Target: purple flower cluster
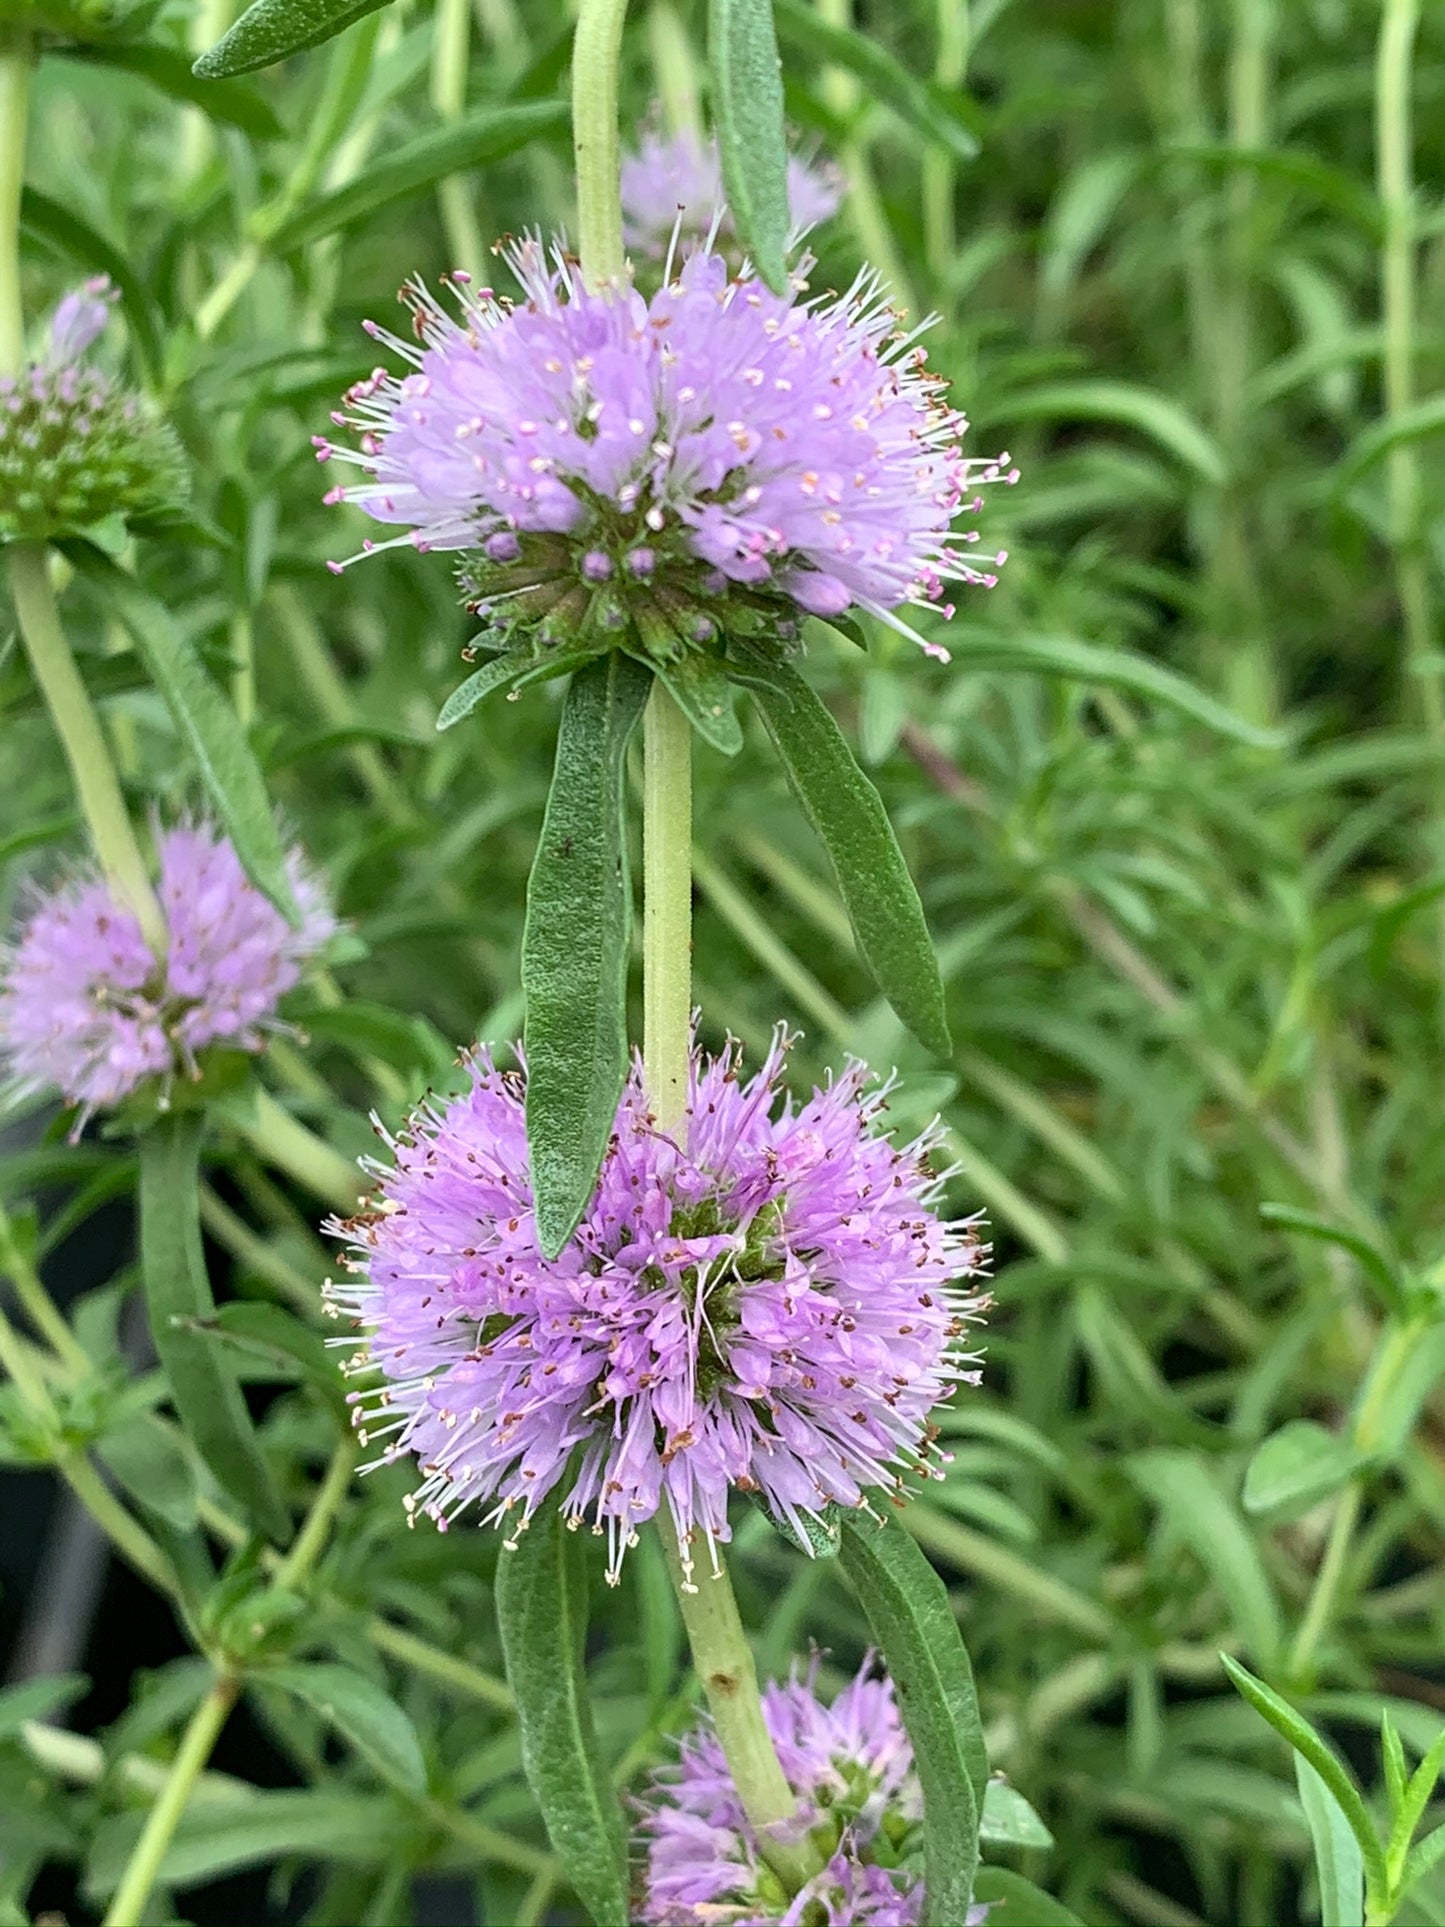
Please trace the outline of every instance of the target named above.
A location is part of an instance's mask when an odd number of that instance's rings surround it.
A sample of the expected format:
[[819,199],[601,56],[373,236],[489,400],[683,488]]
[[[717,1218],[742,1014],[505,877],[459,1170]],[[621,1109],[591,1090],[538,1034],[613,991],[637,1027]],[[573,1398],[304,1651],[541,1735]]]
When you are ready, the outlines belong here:
[[981,508],[978,483],[1015,477],[1006,457],[974,462],[961,454],[965,419],[945,403],[913,334],[902,334],[873,277],[863,276],[843,298],[804,299],[801,275],[784,297],[754,279],[734,279],[721,255],[694,251],[649,302],[628,287],[588,290],[575,263],[527,239],[508,252],[525,297],[520,306],[451,278],[461,315],[454,320],[419,282],[404,291],[418,339],[415,344],[368,325],[412,370],[399,378],[381,367],[354,388],[336,422],[359,435],[357,449],[318,439],[319,456],[356,462],[369,479],[327,498],[353,501],[378,522],[405,525],[417,547],[465,550],[471,598],[503,629],[565,614],[568,637],[618,637],[640,595],[673,626],[679,647],[713,638],[717,627],[699,605],[741,588],[823,617],[864,608],[921,641],[895,612],[905,603],[940,603],[947,579],[991,585],[1002,557],[972,557],[978,533],[954,530],[955,517]]
[[[867,1659],[857,1676],[827,1706],[816,1696],[816,1660],[803,1677],[768,1685],[763,1694],[763,1717],[811,1837],[831,1836],[832,1846],[825,1868],[790,1898],[765,1863],[732,1782],[721,1746],[710,1726],[704,1724],[683,1740],[678,1764],[655,1775],[643,1805],[642,1833],[649,1844],[644,1903],[639,1919],[649,1927],[701,1927],[702,1922],[747,1927],[918,1927],[924,1890],[916,1865],[922,1794],[890,1679],[875,1676]],[[985,1920],[987,1908],[970,1908],[967,1927]]]
[[335,1229],[353,1239],[352,1281],[327,1287],[330,1305],[351,1312],[368,1337],[351,1368],[373,1379],[354,1399],[362,1439],[385,1439],[384,1460],[416,1454],[424,1481],[408,1503],[443,1527],[471,1503],[516,1534],[572,1465],[565,1513],[609,1537],[612,1578],[640,1524],[667,1505],[690,1569],[695,1538],[705,1541],[715,1566],[732,1488],[758,1494],[799,1532],[830,1505],[865,1506],[873,1489],[897,1490],[905,1472],[927,1472],[933,1448],[928,1414],[959,1380],[976,1380],[956,1341],[985,1301],[959,1287],[980,1265],[972,1226],[936,1215],[931,1132],[901,1148],[874,1128],[887,1096],[857,1064],[798,1106],[781,1093],[782,1034],[761,1069],[744,1081],[737,1050],[694,1058],[686,1117],[676,1135],[658,1129],[634,1069],[594,1196],[577,1232],[555,1261],[544,1258],[535,1232],[520,1074],[498,1071],[485,1054],[470,1061],[469,1088],[444,1105],[421,1109],[382,1167],[376,1210]]
[[116,1106],[152,1077],[163,1080],[200,1075],[200,1056],[211,1045],[256,1052],[276,1025],[278,1001],[299,981],[303,964],[323,946],[337,926],[315,880],[294,852],[289,863],[290,883],[304,919],[294,930],[246,876],[233,846],[213,826],[175,827],[160,840],[160,896],[169,936],[166,957],[158,962],[130,909],[117,902],[103,877],[84,874],[37,901],[5,960],[0,992],[0,1049],[12,1078],[25,1090],[56,1088],[68,1104],[80,1106],[77,1133],[94,1110]]
[[[624,156],[621,168],[621,194],[625,240],[630,248],[652,259],[662,260],[677,236],[689,240],[722,240],[733,233],[725,203],[720,159],[716,143],[687,131],[669,136],[651,130],[645,133],[636,152]],[[837,169],[794,154],[789,157],[787,179],[788,203],[794,234],[800,236],[832,218],[842,201],[843,181]]]
[[96,277],[62,299],[53,315],[44,357],[17,376],[0,376],[0,538],[38,540],[87,529],[112,516],[135,516],[174,503],[184,493],[180,452],[169,430],[146,414],[136,396],[119,388],[100,370],[83,359],[103,331],[116,294],[106,277]]

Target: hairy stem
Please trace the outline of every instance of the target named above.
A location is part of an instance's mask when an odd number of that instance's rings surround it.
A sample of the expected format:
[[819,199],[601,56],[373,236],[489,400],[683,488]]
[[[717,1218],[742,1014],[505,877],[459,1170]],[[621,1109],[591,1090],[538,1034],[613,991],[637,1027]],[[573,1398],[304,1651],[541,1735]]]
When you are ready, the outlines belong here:
[[228,1672],[221,1672],[191,1718],[163,1786],[128,1861],[102,1927],[137,1927],[194,1786],[206,1765],[239,1694],[240,1678]]
[[795,1893],[820,1868],[820,1858],[809,1841],[786,1841],[776,1837],[794,1819],[797,1803],[781,1767],[763,1715],[754,1662],[726,1570],[696,1570],[677,1540],[665,1504],[656,1514],[656,1524],[676,1590],[695,1665],[740,1802],[759,1843],[761,1853],[778,1877]]
[[590,286],[598,288],[623,276],[626,265],[622,234],[620,195],[620,148],[618,130],[618,68],[626,0],[582,0],[575,31],[572,70],[573,132],[577,187],[579,253],[583,275]]
[[644,719],[644,1057],[650,1099],[661,1128],[671,1130],[683,1116],[687,1098],[691,1008],[691,814],[691,732],[689,724],[659,679],[655,681]]

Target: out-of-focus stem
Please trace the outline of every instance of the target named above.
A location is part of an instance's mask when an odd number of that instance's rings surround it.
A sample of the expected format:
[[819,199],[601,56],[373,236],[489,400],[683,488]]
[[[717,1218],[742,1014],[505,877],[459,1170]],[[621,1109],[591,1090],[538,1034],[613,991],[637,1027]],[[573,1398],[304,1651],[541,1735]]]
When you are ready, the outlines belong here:
[[[471,17],[469,0],[438,0],[433,29],[431,76],[431,100],[440,120],[445,123],[461,119],[465,108]],[[486,261],[485,251],[466,176],[450,174],[438,184],[438,201],[453,267],[477,273]]]
[[32,668],[68,760],[74,785],[102,869],[119,896],[133,912],[153,953],[163,959],[168,942],[165,921],[129,818],[107,742],[60,623],[45,550],[37,543],[18,543],[9,552],[10,582],[19,624]]
[[644,1061],[649,1097],[660,1127],[671,1131],[683,1117],[687,1100],[691,1010],[691,900],[692,888],[691,727],[660,680],[655,680],[644,719]]
[[11,29],[0,29],[0,376],[17,376],[24,368],[24,325],[20,283],[19,228],[27,129],[31,54],[28,36]]
[[196,1782],[207,1763],[238,1696],[241,1680],[231,1672],[220,1672],[189,1722],[163,1787],[147,1819],[104,1920],[103,1927],[138,1927],[150,1894]]
[[647,19],[649,50],[658,92],[668,128],[674,134],[700,135],[701,121],[693,51],[673,0],[653,0]]
[[577,185],[579,255],[584,278],[595,289],[620,278],[625,271],[620,198],[620,148],[618,128],[618,67],[627,0],[582,0],[574,37],[572,72],[573,135]]
[[[866,143],[857,134],[849,136],[838,158],[846,180],[845,211],[853,227],[861,253],[880,272],[897,303],[916,314],[918,303],[906,268],[893,240],[892,231],[882,204]],[[835,66],[826,70],[822,86],[826,102],[832,111],[850,120],[858,108],[859,88],[854,77]],[[819,14],[831,25],[846,29],[853,25],[851,0],[819,0]]]
[[278,1167],[344,1213],[354,1213],[366,1186],[361,1170],[285,1109],[263,1086],[254,1083],[248,1092],[221,1103],[217,1108],[266,1161]]
[[[954,201],[957,173],[953,156],[932,147],[924,156],[922,180],[926,247],[929,269],[936,282],[942,282],[955,250]],[[966,74],[970,43],[969,0],[936,0],[936,50],[934,76],[939,87],[952,90],[961,87]]]

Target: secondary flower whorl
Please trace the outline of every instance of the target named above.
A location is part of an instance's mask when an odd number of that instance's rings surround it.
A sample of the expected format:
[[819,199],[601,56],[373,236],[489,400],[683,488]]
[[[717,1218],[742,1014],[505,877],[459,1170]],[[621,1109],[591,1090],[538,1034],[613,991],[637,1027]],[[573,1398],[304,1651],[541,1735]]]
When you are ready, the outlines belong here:
[[[709,1723],[702,1723],[682,1740],[678,1763],[655,1773],[641,1803],[647,1852],[643,1906],[638,1918],[647,1927],[798,1927],[799,1923],[844,1927],[918,1927],[924,1898],[919,1831],[923,1811],[921,1790],[890,1679],[875,1675],[867,1658],[857,1676],[826,1706],[816,1692],[817,1661],[785,1684],[769,1683],[762,1695],[764,1719],[807,1829],[832,1847],[826,1866],[791,1899],[766,1865],[733,1784],[721,1746]],[[979,1927],[988,1909],[976,1906],[968,1911],[967,1927]]]
[[77,1132],[94,1110],[116,1106],[149,1079],[199,1076],[201,1056],[211,1044],[257,1052],[276,1023],[279,1000],[299,981],[304,964],[337,928],[320,888],[296,852],[289,861],[289,878],[304,921],[294,930],[246,876],[232,844],[212,825],[174,827],[161,838],[159,896],[169,935],[165,962],[158,964],[133,913],[113,897],[105,878],[82,874],[36,900],[4,962],[0,986],[0,1052],[11,1075],[23,1089],[53,1088],[81,1111]]
[[554,1261],[544,1258],[536,1238],[524,1119],[524,1080],[480,1054],[469,1061],[469,1088],[446,1103],[424,1106],[381,1167],[375,1212],[334,1229],[351,1238],[354,1281],[327,1288],[332,1308],[350,1311],[367,1336],[354,1367],[373,1381],[354,1397],[362,1438],[385,1439],[385,1460],[416,1454],[424,1479],[408,1506],[444,1527],[470,1504],[514,1534],[571,1469],[562,1502],[567,1516],[609,1536],[612,1578],[639,1525],[667,1505],[690,1567],[695,1539],[711,1547],[727,1537],[730,1491],[756,1492],[799,1533],[831,1503],[857,1507],[927,1467],[933,1447],[928,1415],[958,1381],[977,1379],[957,1341],[984,1301],[960,1285],[980,1268],[973,1227],[935,1214],[939,1184],[926,1163],[934,1133],[899,1147],[874,1129],[886,1095],[857,1064],[798,1106],[780,1088],[785,1043],[780,1035],[761,1070],[744,1082],[737,1049],[693,1059],[687,1115],[675,1136],[656,1128],[634,1068],[595,1193],[576,1233]]
[[[620,181],[625,241],[629,247],[654,260],[664,259],[676,236],[691,241],[704,239],[715,230],[719,240],[733,233],[725,202],[720,158],[715,140],[703,141],[696,133],[685,131],[667,136],[651,128],[643,134],[636,151],[623,155]],[[830,219],[837,211],[843,194],[843,180],[837,168],[792,153],[788,158],[787,195],[793,230],[798,236]]]
[[403,291],[417,339],[409,343],[371,325],[371,332],[412,365],[400,378],[381,367],[351,390],[336,422],[359,435],[356,449],[318,438],[319,456],[358,463],[369,480],[329,495],[410,532],[392,540],[466,552],[461,574],[468,601],[503,635],[606,649],[625,642],[658,656],[717,642],[725,599],[729,627],[745,605],[788,634],[801,612],[834,617],[856,605],[915,635],[896,613],[905,603],[940,603],[947,579],[990,585],[1003,556],[970,558],[977,533],[955,530],[955,519],[980,508],[979,483],[1014,478],[1006,456],[980,462],[963,457],[964,417],[946,404],[913,334],[902,334],[874,276],[862,275],[846,295],[805,299],[802,273],[782,297],[755,279],[735,279],[718,253],[696,250],[649,302],[629,287],[587,288],[573,260],[529,238],[506,251],[525,298],[517,306],[454,275],[455,320],[419,282]]

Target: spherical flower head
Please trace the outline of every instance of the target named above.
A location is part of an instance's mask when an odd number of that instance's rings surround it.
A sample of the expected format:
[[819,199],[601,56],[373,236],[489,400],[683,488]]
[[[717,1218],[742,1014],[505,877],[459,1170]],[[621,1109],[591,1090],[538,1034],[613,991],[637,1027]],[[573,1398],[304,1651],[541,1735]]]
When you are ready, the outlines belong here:
[[93,1111],[115,1107],[155,1080],[156,1101],[166,1104],[175,1076],[198,1079],[208,1047],[255,1052],[278,1026],[277,1005],[337,927],[317,882],[294,851],[287,871],[303,921],[294,929],[246,877],[234,847],[215,828],[201,824],[174,828],[161,839],[159,896],[169,935],[165,961],[158,964],[131,909],[118,902],[103,877],[82,875],[36,902],[5,961],[0,989],[0,1049],[10,1073],[23,1090],[54,1088],[79,1111],[77,1134]]
[[452,279],[461,315],[453,320],[419,283],[406,290],[416,342],[372,330],[412,366],[401,379],[380,368],[351,391],[339,422],[359,435],[358,448],[319,441],[319,456],[358,463],[368,480],[330,493],[410,532],[393,540],[464,552],[463,593],[509,645],[623,648],[657,661],[697,646],[719,649],[718,605],[727,598],[726,631],[789,638],[801,612],[833,618],[856,606],[921,640],[897,613],[908,603],[940,603],[947,578],[990,585],[1001,557],[977,558],[955,519],[980,508],[979,482],[1014,478],[1006,456],[980,463],[963,457],[964,418],[946,404],[914,336],[900,333],[874,278],[863,276],[844,297],[806,298],[802,272],[781,297],[756,279],[735,279],[717,252],[696,250],[650,301],[625,285],[589,290],[574,262],[526,240],[508,254],[526,298],[517,306]]
[[936,1214],[939,1183],[927,1164],[933,1132],[901,1148],[875,1129],[886,1095],[857,1063],[799,1106],[781,1091],[785,1040],[780,1035],[761,1070],[744,1081],[737,1049],[693,1059],[687,1112],[675,1134],[658,1129],[634,1067],[594,1195],[573,1239],[550,1261],[537,1242],[525,1131],[523,1078],[475,1056],[463,1094],[419,1112],[383,1167],[375,1212],[335,1229],[352,1239],[352,1282],[327,1287],[330,1306],[350,1311],[368,1337],[353,1367],[371,1382],[352,1396],[363,1440],[385,1439],[384,1460],[416,1454],[424,1479],[408,1505],[443,1526],[471,1503],[514,1535],[559,1484],[567,1519],[608,1535],[611,1578],[641,1524],[666,1505],[691,1572],[699,1543],[714,1564],[733,1489],[758,1495],[801,1539],[831,1504],[858,1508],[932,1463],[931,1409],[972,1373],[957,1347],[965,1322],[984,1302],[960,1288],[980,1263],[972,1227]]
[[99,524],[144,517],[180,503],[185,493],[182,458],[171,430],[148,414],[137,396],[124,390],[84,358],[104,330],[116,294],[105,277],[96,277],[62,299],[54,312],[44,353],[19,376],[0,376],[0,540],[44,540],[69,533],[94,532]]
[[[763,1717],[809,1834],[827,1856],[823,1869],[791,1898],[764,1861],[733,1784],[717,1736],[706,1722],[683,1739],[677,1764],[656,1773],[641,1804],[648,1857],[640,1921],[647,1927],[712,1927],[916,1927],[922,1918],[921,1838],[922,1793],[891,1683],[866,1660],[856,1677],[826,1706],[816,1692],[817,1664],[763,1690]],[[987,1907],[968,1910],[968,1927],[986,1920]]]
[[[651,128],[642,135],[637,151],[626,154],[621,163],[621,193],[625,239],[629,248],[650,259],[662,261],[677,240],[687,243],[708,240],[730,255],[735,251],[735,233],[725,201],[720,158],[716,143],[688,130],[667,136]],[[833,217],[842,201],[843,179],[836,167],[793,153],[788,157],[787,194],[793,234],[796,239]]]

